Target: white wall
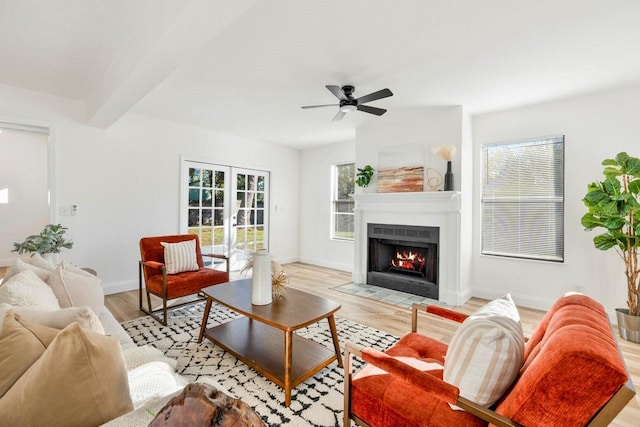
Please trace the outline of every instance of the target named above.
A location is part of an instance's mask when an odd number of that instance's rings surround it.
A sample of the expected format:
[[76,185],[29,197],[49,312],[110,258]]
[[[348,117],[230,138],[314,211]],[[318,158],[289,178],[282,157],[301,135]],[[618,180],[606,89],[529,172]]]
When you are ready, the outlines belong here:
[[[462,123],[462,108],[458,106],[450,107],[428,107],[402,108],[391,110],[382,117],[370,120],[367,124],[357,129],[356,138],[355,158],[358,168],[368,164],[378,170],[378,154],[381,148],[402,145],[420,145],[424,147],[425,162],[425,169],[429,167],[436,169],[444,176],[446,169],[446,162],[433,154],[433,149],[441,145],[456,145],[458,152],[452,160],[452,168],[454,175],[454,189],[460,191],[462,179],[461,163],[460,159]],[[375,174],[371,186],[375,192],[377,180]]]
[[[108,293],[137,287],[138,240],[144,236],[175,233],[179,231],[180,156],[271,171],[271,203],[279,208],[271,216],[271,250],[281,262],[296,261],[298,253],[298,231],[299,151],[130,113],[106,131],[83,125],[84,112],[82,104],[74,101],[0,85],[0,119],[12,122],[23,122],[51,127],[54,144],[55,221],[69,227],[69,236],[74,240],[74,248],[61,254],[62,258],[97,270]],[[59,216],[59,206],[78,205],[78,216]]]
[[352,271],[354,259],[354,241],[331,239],[331,168],[334,163],[355,162],[355,142],[344,142],[303,150],[301,154],[300,177],[300,197],[299,201],[300,217],[299,260],[303,262],[346,271]]
[[[586,193],[587,183],[603,179],[601,161],[606,158],[611,158],[621,151],[626,151],[633,156],[640,157],[640,86],[491,114],[480,115],[473,118],[475,177],[473,239],[473,287],[475,295],[491,298],[510,291],[518,304],[545,309],[564,292],[577,290],[589,294],[611,310],[617,307],[626,307],[626,287],[623,262],[613,251],[602,252],[594,248],[592,239],[597,232],[585,232],[579,221],[586,210],[581,200]],[[480,144],[562,133],[565,137],[565,263],[554,263],[492,257],[479,255],[481,240],[480,194]]]

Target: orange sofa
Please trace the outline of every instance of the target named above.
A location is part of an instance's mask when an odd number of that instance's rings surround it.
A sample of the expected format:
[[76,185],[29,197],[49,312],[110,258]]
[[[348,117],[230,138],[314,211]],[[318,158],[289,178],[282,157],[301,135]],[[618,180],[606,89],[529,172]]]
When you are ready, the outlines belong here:
[[[498,402],[487,409],[461,396],[458,387],[443,380],[443,368],[448,345],[416,332],[418,313],[423,311],[460,322],[464,321],[467,316],[441,307],[413,305],[412,330],[384,353],[370,348],[359,348],[347,343],[345,363],[345,426],[350,425],[350,419],[363,426],[485,426],[489,424],[501,426],[607,426],[635,394],[633,386],[603,306],[585,295],[573,294],[561,297],[546,314],[524,346],[524,362],[514,382]],[[360,356],[367,364],[357,375],[352,373],[352,355]],[[453,410],[450,405],[455,405],[464,410]],[[426,368],[416,369],[418,365]]]

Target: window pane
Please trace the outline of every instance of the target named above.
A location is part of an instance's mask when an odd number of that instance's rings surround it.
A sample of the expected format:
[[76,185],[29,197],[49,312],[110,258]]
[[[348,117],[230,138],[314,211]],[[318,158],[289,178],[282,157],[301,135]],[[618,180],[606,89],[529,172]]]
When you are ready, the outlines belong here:
[[264,176],[260,176],[258,177],[257,190],[260,191],[265,191],[265,180]]
[[208,207],[212,207],[213,199],[211,190],[203,190],[202,195],[202,206]]
[[335,212],[338,213],[353,213],[354,207],[354,202],[352,201],[339,201],[335,203]]
[[335,238],[341,238],[354,239],[354,215],[336,214],[335,219]]
[[224,172],[220,171],[215,171],[215,187],[221,189],[225,188],[224,187]]
[[213,229],[211,228],[203,228],[201,231],[201,245],[204,246],[212,246],[213,244]]
[[215,206],[218,207],[224,207],[224,191],[222,190],[216,190],[215,193]]
[[354,221],[353,215],[354,203],[352,196],[355,188],[355,163],[349,163],[347,164],[339,164],[333,166],[333,174],[332,191],[333,197],[331,210],[333,218],[333,223],[332,238],[345,239],[353,239],[354,235],[353,225]]
[[238,174],[237,177],[237,189],[240,190],[245,190],[246,176],[243,174]]
[[217,226],[221,226],[224,224],[223,215],[223,210],[221,209],[215,209],[214,212],[214,225]]
[[212,179],[213,170],[203,169],[202,172],[202,186],[210,188],[213,184]]
[[564,261],[564,136],[557,136],[483,146],[482,240],[482,254],[506,256],[541,260]]
[[190,189],[189,192],[189,206],[193,206],[196,207],[200,206],[200,190],[198,189]]
[[189,209],[188,216],[188,226],[200,226],[200,216],[199,209]]
[[336,199],[342,200],[346,199],[350,199],[354,191],[355,164],[344,164],[342,165],[336,165],[336,173],[337,177],[336,188]]
[[200,186],[200,169],[194,168],[189,168],[189,181],[188,185],[191,186]]
[[212,224],[212,210],[210,209],[203,209],[202,212],[202,225],[207,225],[211,226]]

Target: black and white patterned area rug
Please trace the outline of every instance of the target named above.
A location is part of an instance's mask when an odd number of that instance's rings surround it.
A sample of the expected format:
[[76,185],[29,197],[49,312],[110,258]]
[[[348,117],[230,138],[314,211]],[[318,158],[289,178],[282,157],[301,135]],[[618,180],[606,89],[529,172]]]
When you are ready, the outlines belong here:
[[[124,328],[138,345],[149,344],[161,350],[167,356],[177,360],[177,371],[191,382],[203,376],[209,377],[254,408],[268,426],[288,425],[295,426],[341,426],[343,411],[343,370],[334,362],[292,390],[292,400],[289,408],[284,407],[284,390],[205,338],[201,344],[197,342],[204,306],[203,302],[170,311],[168,326],[163,326],[149,316],[123,323]],[[341,349],[344,355],[345,341],[382,350],[386,349],[397,341],[397,337],[343,318],[336,317],[336,323]],[[302,329],[295,333],[324,345],[330,349],[334,348],[327,320]],[[235,319],[241,315],[213,303],[208,323],[209,327]],[[359,359],[353,358],[356,369],[361,365]]]

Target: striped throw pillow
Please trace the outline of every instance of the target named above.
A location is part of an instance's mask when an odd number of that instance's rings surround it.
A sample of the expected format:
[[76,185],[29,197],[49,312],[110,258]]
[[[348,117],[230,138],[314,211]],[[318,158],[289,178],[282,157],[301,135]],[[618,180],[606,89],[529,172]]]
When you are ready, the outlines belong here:
[[443,377],[445,381],[457,386],[462,396],[481,405],[488,407],[500,399],[516,377],[523,363],[525,341],[519,315],[512,297],[508,294],[503,297],[488,303],[463,322],[454,334],[446,354]]
[[187,271],[194,271],[199,269],[196,257],[196,243],[194,239],[177,243],[160,242],[164,249],[164,259],[166,268],[168,274],[174,274]]

